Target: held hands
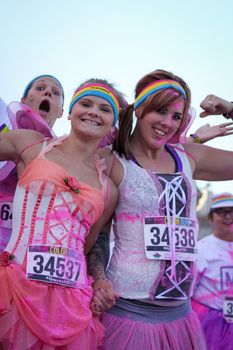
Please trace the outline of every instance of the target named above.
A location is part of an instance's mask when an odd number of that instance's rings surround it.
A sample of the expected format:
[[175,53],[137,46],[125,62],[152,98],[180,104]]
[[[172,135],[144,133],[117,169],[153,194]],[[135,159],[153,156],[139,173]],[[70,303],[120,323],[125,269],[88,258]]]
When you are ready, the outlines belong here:
[[202,143],[204,143],[208,141],[217,137],[230,135],[233,134],[233,122],[229,122],[227,123],[223,123],[218,125],[210,126],[210,124],[206,124],[202,126],[195,131],[195,135],[197,135],[201,142]]
[[112,284],[108,279],[100,279],[96,281],[95,281],[93,285],[93,298],[90,307],[92,312],[94,316],[99,316],[105,311],[109,309],[113,306],[114,306],[116,299],[113,289]]
[[207,95],[205,99],[201,102],[200,106],[204,111],[200,113],[200,118],[205,117],[209,115],[217,115],[226,114],[230,113],[233,109],[233,104],[221,98],[211,94],[212,95]]

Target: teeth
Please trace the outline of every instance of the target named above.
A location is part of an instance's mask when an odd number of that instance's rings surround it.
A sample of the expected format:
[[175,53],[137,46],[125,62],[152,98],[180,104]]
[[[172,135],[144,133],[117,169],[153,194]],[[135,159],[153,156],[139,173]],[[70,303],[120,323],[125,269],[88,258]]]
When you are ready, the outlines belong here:
[[96,126],[99,126],[100,124],[94,121],[88,120],[84,120],[85,123],[92,124]]
[[166,133],[163,131],[159,129],[155,129],[156,133],[160,135],[160,136],[164,136]]

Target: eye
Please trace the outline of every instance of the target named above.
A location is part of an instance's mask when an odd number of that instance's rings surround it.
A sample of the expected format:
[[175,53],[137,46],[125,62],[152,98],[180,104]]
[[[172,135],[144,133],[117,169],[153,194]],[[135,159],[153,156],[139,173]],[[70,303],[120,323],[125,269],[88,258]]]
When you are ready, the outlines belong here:
[[166,109],[164,108],[159,108],[161,109],[157,109],[156,112],[158,112],[158,113],[163,115],[166,114]]
[[38,91],[42,91],[46,88],[44,86],[38,85],[37,87],[36,85],[36,90]]
[[101,111],[105,112],[106,113],[111,113],[112,111],[112,109],[108,107],[101,107]]
[[90,103],[86,101],[79,101],[80,105],[84,107],[89,107],[90,105]]
[[58,90],[54,89],[52,89],[52,93],[56,96],[60,96],[61,94]]
[[180,114],[174,114],[173,117],[174,120],[179,121],[183,118],[182,117]]

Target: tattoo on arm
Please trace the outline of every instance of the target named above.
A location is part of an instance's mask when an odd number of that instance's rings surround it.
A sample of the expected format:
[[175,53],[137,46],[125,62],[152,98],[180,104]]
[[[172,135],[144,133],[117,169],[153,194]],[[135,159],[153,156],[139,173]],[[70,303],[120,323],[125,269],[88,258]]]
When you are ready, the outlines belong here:
[[88,270],[90,275],[96,280],[100,279],[104,279],[106,280],[105,270],[107,266],[109,259],[109,234],[103,231],[99,233],[99,235],[97,240],[94,246],[88,255]]

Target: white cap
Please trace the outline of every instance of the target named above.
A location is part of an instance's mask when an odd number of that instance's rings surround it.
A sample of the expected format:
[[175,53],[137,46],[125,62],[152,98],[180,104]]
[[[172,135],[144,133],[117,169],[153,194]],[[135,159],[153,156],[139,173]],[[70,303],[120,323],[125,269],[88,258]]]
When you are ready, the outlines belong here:
[[219,195],[214,195],[211,200],[211,205],[210,210],[212,210],[216,208],[231,207],[233,207],[233,194],[225,192],[226,193],[217,194]]

